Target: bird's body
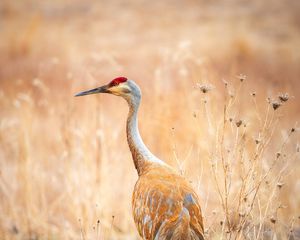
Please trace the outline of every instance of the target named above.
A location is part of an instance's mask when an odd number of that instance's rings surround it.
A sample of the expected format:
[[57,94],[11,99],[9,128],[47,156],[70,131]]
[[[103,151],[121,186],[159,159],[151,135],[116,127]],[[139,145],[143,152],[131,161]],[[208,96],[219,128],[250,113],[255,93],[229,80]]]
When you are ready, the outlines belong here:
[[155,163],[147,165],[139,177],[134,189],[132,203],[134,219],[140,235],[143,239],[198,240],[203,239],[203,226],[200,206],[197,196],[191,187],[184,178],[177,174],[170,168]]
[[129,107],[129,112],[127,120],[127,139],[134,163],[136,169],[139,177],[134,188],[132,200],[132,207],[134,219],[140,235],[144,240],[203,240],[204,236],[203,223],[200,205],[197,195],[187,181],[167,164],[153,155],[145,145],[142,140],[138,130],[138,122],[137,118],[138,110],[141,98],[141,92],[138,86],[134,82],[123,77],[115,79],[105,86],[77,94],[79,96],[96,93],[111,93],[118,96],[122,96],[128,103]]

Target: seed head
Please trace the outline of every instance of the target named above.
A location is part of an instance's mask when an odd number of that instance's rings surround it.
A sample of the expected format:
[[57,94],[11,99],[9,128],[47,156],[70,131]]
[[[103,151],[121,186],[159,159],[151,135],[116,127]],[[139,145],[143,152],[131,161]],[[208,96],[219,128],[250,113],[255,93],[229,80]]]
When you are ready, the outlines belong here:
[[228,82],[224,79],[222,79],[223,82],[226,88],[227,88],[228,84]]
[[246,75],[242,74],[239,74],[237,77],[242,83],[245,79],[246,81],[247,76],[246,78]]
[[202,92],[203,93],[207,93],[207,92],[212,90],[214,87],[212,85],[208,84],[197,84],[197,86]]
[[285,184],[282,182],[278,182],[277,185],[277,186],[280,190],[283,186]]
[[241,120],[237,120],[236,122],[236,126],[239,127],[242,125],[243,121]]
[[283,93],[285,94],[279,94],[278,99],[282,102],[287,102],[289,98],[289,94],[287,93]]
[[276,217],[272,216],[270,218],[271,223],[275,224],[277,220]]
[[272,102],[271,102],[273,109],[276,110],[282,105],[280,102],[274,101]]

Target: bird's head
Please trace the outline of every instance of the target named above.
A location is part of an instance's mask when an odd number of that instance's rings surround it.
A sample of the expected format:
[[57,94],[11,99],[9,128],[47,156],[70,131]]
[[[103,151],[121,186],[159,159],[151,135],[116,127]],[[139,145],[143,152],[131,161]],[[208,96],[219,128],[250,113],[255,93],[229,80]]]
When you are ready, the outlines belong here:
[[81,92],[75,95],[76,97],[81,96],[92,94],[101,93],[107,93],[122,97],[126,99],[128,101],[134,99],[140,99],[141,95],[141,92],[138,86],[134,81],[130,80],[125,77],[117,77],[111,81],[107,84],[103,86],[89,90]]

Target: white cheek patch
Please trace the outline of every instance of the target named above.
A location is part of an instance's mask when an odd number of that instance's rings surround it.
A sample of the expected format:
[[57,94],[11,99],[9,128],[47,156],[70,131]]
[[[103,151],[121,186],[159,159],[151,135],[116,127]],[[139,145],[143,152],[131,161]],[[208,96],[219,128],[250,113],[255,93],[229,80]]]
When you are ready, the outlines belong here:
[[119,96],[121,95],[130,93],[131,91],[129,87],[121,83],[122,84],[120,84],[116,86],[114,86],[109,89],[111,92],[111,93]]

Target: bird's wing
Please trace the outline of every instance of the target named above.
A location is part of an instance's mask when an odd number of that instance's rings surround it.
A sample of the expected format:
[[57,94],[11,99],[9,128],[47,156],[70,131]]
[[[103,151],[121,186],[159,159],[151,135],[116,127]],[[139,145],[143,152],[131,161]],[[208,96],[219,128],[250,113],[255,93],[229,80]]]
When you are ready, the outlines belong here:
[[133,211],[134,219],[138,229],[140,235],[145,239],[154,239],[161,225],[165,226],[171,222],[176,220],[180,212],[181,207],[180,205],[180,201],[176,201],[176,196],[170,187],[165,186],[169,184],[162,184],[158,181],[151,181],[151,183],[146,180],[140,179],[136,184],[134,193],[133,198]]
[[165,175],[162,173],[158,173],[142,177],[140,177],[135,187],[133,198],[133,209],[134,219],[140,235],[145,239],[152,239],[163,231],[167,231],[171,233],[176,230],[181,221],[186,221],[186,213],[188,210],[189,219],[189,225],[194,233],[190,233],[198,237],[193,239],[202,239],[203,233],[203,226],[200,206],[196,195],[191,188],[183,178],[175,174]]
[[200,236],[203,237],[198,239],[204,239],[203,233],[204,233],[203,221],[200,204],[197,196],[192,189],[188,186],[188,187],[184,189],[183,193],[184,195],[183,202],[183,206],[188,210],[190,217],[190,225],[196,236]]

